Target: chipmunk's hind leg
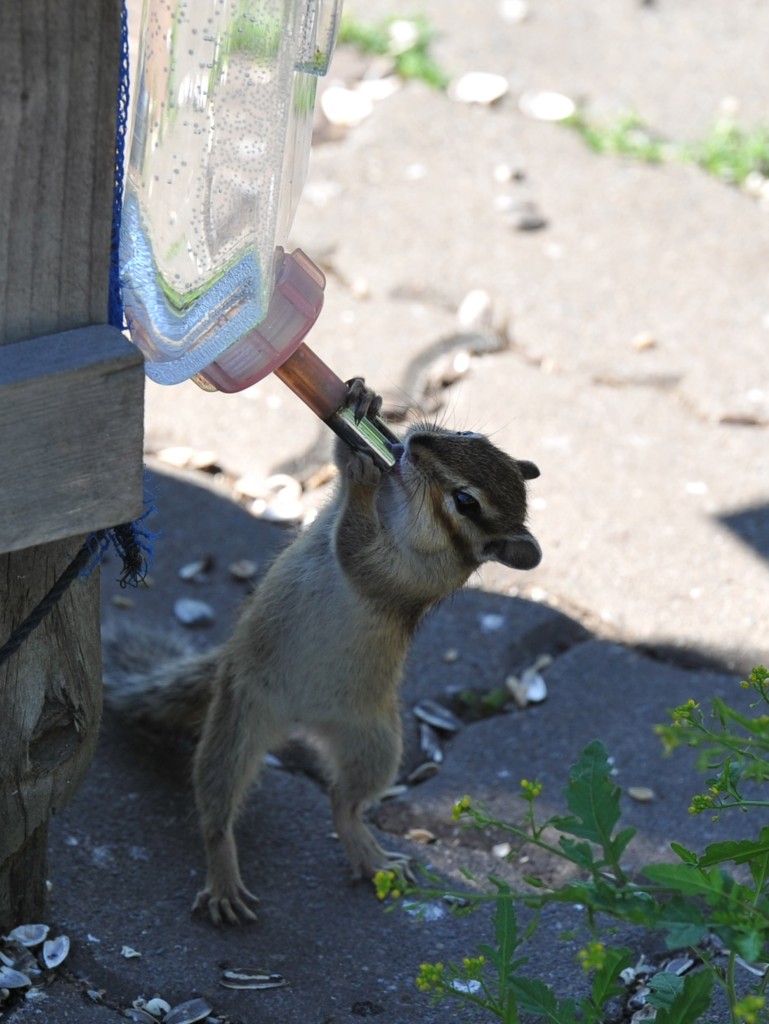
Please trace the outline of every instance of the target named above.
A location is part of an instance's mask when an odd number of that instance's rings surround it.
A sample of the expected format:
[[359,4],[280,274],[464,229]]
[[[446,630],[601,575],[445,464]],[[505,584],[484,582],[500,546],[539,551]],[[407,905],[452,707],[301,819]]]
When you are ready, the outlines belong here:
[[404,854],[383,850],[362,818],[367,805],[374,800],[392,783],[397,771],[401,754],[401,732],[399,715],[395,709],[392,714],[375,722],[355,723],[336,723],[321,730],[331,759],[332,776],[330,794],[334,825],[351,867],[354,878],[372,878],[378,871],[398,868],[408,873],[409,858]]
[[233,829],[236,815],[250,787],[256,780],[261,762],[277,732],[266,708],[258,716],[251,714],[248,721],[238,692],[228,679],[224,679],[215,694],[195,757],[194,772],[195,793],[207,858],[207,875],[205,888],[197,895],[193,910],[207,910],[214,924],[237,924],[256,921],[255,907],[260,900],[242,884]]

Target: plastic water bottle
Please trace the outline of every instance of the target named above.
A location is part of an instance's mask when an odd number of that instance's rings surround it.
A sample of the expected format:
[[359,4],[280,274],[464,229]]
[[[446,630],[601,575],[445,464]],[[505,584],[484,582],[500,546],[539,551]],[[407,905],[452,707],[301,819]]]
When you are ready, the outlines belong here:
[[144,352],[148,376],[162,384],[173,384],[191,378],[208,390],[239,391],[276,369],[299,345],[321,310],[325,280],[316,266],[300,251],[287,255],[283,250],[306,174],[318,75],[326,72],[336,39],[341,0],[144,0],[134,99],[133,124],[126,177],[120,255],[124,308],[132,339]]

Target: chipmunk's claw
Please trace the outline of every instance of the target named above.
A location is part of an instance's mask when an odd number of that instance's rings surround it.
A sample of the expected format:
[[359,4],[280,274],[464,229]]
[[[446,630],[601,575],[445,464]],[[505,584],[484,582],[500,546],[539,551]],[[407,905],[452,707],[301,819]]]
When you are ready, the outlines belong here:
[[200,911],[207,911],[213,924],[218,927],[224,924],[239,926],[245,923],[252,923],[258,920],[257,916],[251,908],[259,905],[259,898],[250,892],[240,884],[237,889],[228,895],[217,895],[207,888],[199,892],[193,905],[193,913]]
[[380,413],[382,405],[382,398],[366,385],[363,378],[354,378],[347,382],[348,392],[346,403],[353,411],[356,424],[364,418],[375,419]]

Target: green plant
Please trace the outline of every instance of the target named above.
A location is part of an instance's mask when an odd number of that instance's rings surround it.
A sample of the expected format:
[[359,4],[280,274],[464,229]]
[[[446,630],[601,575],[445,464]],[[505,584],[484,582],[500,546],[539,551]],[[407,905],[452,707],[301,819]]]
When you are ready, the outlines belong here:
[[751,174],[758,174],[764,177],[769,177],[769,129],[761,127],[750,131],[742,128],[730,118],[722,118],[715,123],[709,135],[688,149],[690,158],[708,172],[732,184],[743,184]]
[[446,89],[449,80],[448,76],[430,54],[430,47],[435,34],[426,19],[421,16],[407,18],[391,17],[374,24],[362,22],[348,16],[342,16],[338,42],[354,46],[363,52],[391,57],[396,73],[405,79],[418,79],[438,89]]
[[[682,976],[660,972],[649,979],[648,1002],[655,1008],[657,1024],[692,1024],[709,1012],[715,984],[724,991],[732,1024],[767,1021],[765,994],[769,973],[757,967],[752,988],[739,990],[736,979],[738,958],[753,964],[769,961],[769,827],[761,828],[756,838],[732,839],[708,845],[701,854],[673,842],[674,863],[647,865],[631,877],[622,861],[636,830],[621,826],[620,789],[612,779],[610,758],[599,740],[587,745],[571,770],[565,796],[568,814],[537,818],[541,784],[523,779],[519,794],[526,806],[521,824],[500,821],[466,796],[456,803],[454,817],[469,827],[501,829],[517,841],[516,857],[528,843],[571,865],[574,875],[558,888],[549,888],[537,877],[525,877],[526,888],[517,892],[495,877],[490,891],[461,894],[468,908],[494,901],[494,940],[458,964],[422,964],[417,979],[418,988],[438,999],[462,1000],[509,1024],[518,1024],[522,1015],[556,1024],[597,1024],[604,1020],[607,1003],[624,992],[623,974],[633,961],[630,950],[606,942],[606,918],[662,933],[670,950],[687,949],[701,967]],[[769,781],[769,714],[744,714],[717,697],[708,717],[693,700],[672,711],[672,724],[657,727],[667,753],[684,745],[697,749],[700,767],[708,773],[706,793],[692,799],[691,813],[769,807],[769,801],[744,794],[743,784]],[[588,978],[583,996],[560,999],[550,986],[526,973],[525,945],[537,929],[542,910],[553,902],[584,906],[590,938],[577,957]],[[769,671],[759,666],[742,685],[757,695],[750,712],[769,704]],[[405,898],[420,903],[446,894],[440,880],[425,874],[425,884],[407,890]],[[404,880],[386,872],[376,879],[379,897],[400,893]],[[517,907],[527,908],[529,923],[522,929]]]
[[731,184],[743,185],[750,176],[769,177],[769,128],[761,127],[750,130],[742,128],[731,118],[720,118],[713,125],[708,135],[695,143],[685,145],[661,139],[650,130],[636,114],[624,113],[612,121],[594,119],[581,109],[563,122],[576,131],[595,153],[626,156],[649,163],[668,161],[690,162],[696,164],[709,173]]
[[621,155],[630,156],[646,162],[658,163],[672,155],[672,147],[654,136],[635,114],[623,114],[613,122],[605,123],[589,119],[584,112],[578,111],[564,122],[574,129],[594,152],[602,154]]
[[[706,779],[707,791],[693,797],[689,812],[697,814],[710,809],[716,818],[720,812],[729,808],[745,809],[751,806],[768,807],[769,800],[748,798],[741,789],[744,782],[762,783],[769,780],[769,693],[769,670],[759,665],[741,685],[756,698],[750,705],[751,715],[738,711],[721,698],[713,698],[710,714],[706,715],[699,704],[692,700],[672,711],[672,724],[658,726],[656,730],[662,741],[665,752],[669,754],[683,744],[698,751],[698,769],[708,775]],[[756,709],[764,709],[764,714],[756,714]]]

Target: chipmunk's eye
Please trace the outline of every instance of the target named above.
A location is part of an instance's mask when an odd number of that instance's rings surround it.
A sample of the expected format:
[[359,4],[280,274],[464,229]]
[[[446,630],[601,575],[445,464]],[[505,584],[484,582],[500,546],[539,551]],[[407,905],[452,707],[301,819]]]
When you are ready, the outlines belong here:
[[453,495],[455,506],[458,512],[462,515],[471,515],[478,511],[480,507],[479,503],[475,497],[467,491],[461,490],[456,490]]

